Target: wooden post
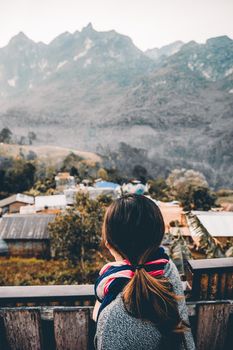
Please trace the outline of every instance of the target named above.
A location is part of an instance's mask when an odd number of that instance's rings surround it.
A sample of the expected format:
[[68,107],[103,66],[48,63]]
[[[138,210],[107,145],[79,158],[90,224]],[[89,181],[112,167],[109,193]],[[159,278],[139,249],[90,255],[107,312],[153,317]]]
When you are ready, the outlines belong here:
[[229,317],[232,307],[231,303],[217,303],[212,302],[207,304],[197,304],[197,329],[196,338],[197,350],[225,350],[224,345],[226,340],[227,334],[227,329]]
[[3,317],[6,333],[7,342],[10,349],[15,350],[42,350],[41,324],[40,312],[38,309],[28,308],[27,309],[21,308],[16,309],[5,309],[3,312]]
[[191,300],[214,300],[233,299],[233,258],[217,258],[213,259],[209,259],[189,260],[187,264],[187,270],[189,270],[188,277],[189,275],[189,281],[192,285]]
[[57,350],[62,350],[66,349],[73,350],[89,350],[89,340],[90,308],[77,308],[67,307],[63,309],[54,309],[54,328],[56,347]]

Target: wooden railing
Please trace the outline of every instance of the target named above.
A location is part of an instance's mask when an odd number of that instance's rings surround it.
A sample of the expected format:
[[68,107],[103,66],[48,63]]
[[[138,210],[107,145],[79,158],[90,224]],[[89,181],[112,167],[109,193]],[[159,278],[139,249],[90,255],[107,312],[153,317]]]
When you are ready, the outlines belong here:
[[5,306],[17,306],[28,305],[28,304],[36,306],[55,305],[66,305],[73,306],[94,305],[95,298],[94,295],[94,285],[50,285],[48,286],[20,286],[14,287],[10,286],[4,287],[0,287],[0,307]]
[[[71,350],[89,350],[94,349],[93,341],[95,330],[95,324],[92,320],[92,314],[94,302],[94,290],[93,285],[74,285],[70,286],[42,286],[20,287],[0,287],[0,350]],[[232,281],[233,268],[233,259],[215,259],[214,263],[208,260],[196,262],[190,261],[188,265],[189,269],[189,281],[195,287],[190,293],[187,303],[191,326],[194,337],[198,350],[232,350],[233,338],[233,298],[230,299],[232,287],[228,281]],[[208,293],[204,294],[198,299],[195,294],[198,290],[197,284],[199,280],[199,289],[203,285],[202,278],[203,273],[208,276],[207,291],[211,289],[213,283],[224,292],[221,299],[215,300],[208,300]],[[225,273],[226,279],[221,278]],[[217,276],[213,279],[213,274]]]

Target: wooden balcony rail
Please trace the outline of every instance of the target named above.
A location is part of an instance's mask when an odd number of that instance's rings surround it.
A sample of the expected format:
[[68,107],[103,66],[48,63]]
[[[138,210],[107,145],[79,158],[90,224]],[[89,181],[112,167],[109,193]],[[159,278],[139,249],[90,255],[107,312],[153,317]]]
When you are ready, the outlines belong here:
[[94,285],[51,285],[47,286],[14,286],[0,287],[0,306],[29,305],[27,304],[34,305],[71,305],[69,306],[78,305],[94,305],[95,298],[94,295]]

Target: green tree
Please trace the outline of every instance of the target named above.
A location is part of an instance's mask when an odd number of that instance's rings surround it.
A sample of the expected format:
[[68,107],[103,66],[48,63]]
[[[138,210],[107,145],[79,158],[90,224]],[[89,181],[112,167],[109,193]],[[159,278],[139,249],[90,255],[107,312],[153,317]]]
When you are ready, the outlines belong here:
[[49,229],[51,237],[51,246],[54,257],[57,258],[68,259],[72,265],[79,263],[82,269],[86,268],[84,263],[90,261],[99,248],[101,237],[101,228],[103,217],[105,210],[105,206],[102,201],[94,200],[90,199],[87,194],[79,193],[77,196],[77,200],[76,205],[57,216],[54,222],[49,224]]
[[66,171],[70,172],[71,168],[74,167],[77,169],[78,169],[78,165],[83,159],[83,158],[76,154],[72,152],[68,154],[64,159],[61,167],[61,171]]
[[34,181],[34,177],[36,169],[34,164],[30,162],[28,162],[23,159],[16,159],[18,160],[13,160],[11,166],[9,167],[5,170],[4,181],[4,185],[5,191],[6,191],[10,194],[12,193],[23,192],[29,189],[33,186]]
[[108,176],[108,180],[112,182],[119,183],[119,184],[123,183],[124,179],[121,174],[120,174],[118,169],[114,168],[108,168],[107,170]]
[[38,157],[36,153],[34,151],[30,150],[29,151],[26,157],[27,160],[30,161],[36,160]]
[[19,145],[27,145],[27,138],[25,136],[21,136],[20,140],[19,141]]
[[185,210],[189,210],[193,209],[198,210],[208,210],[215,205],[216,198],[215,194],[211,192],[208,186],[205,176],[201,173],[197,171],[184,169],[174,169],[168,177],[166,181],[171,189],[171,193],[175,199],[180,200]]
[[103,179],[101,180],[107,181],[108,179],[108,174],[107,172],[104,168],[100,168],[97,173],[97,177]]
[[3,128],[0,133],[0,142],[6,143],[10,143],[11,141],[11,139],[13,134],[9,128]]
[[171,199],[169,197],[169,187],[164,179],[160,177],[157,177],[159,178],[149,180],[148,182],[149,186],[149,194],[153,196],[152,197],[158,200],[163,200],[163,201]]
[[29,133],[28,131],[28,136],[29,144],[32,145],[33,141],[35,141],[37,138],[37,136],[34,132],[30,131]]
[[181,202],[181,203],[184,208],[184,210],[209,210],[216,205],[215,204],[217,198],[215,194],[211,192],[208,188],[204,187],[198,187],[188,186],[184,191],[179,194],[178,198]]
[[166,181],[168,186],[170,187],[173,193],[173,194],[176,198],[181,196],[184,191],[185,191],[191,187],[193,188],[200,187],[205,188],[203,187],[208,188],[208,184],[204,175],[201,173],[192,169],[187,169],[189,170],[182,168],[184,169],[175,169],[171,172]]
[[135,165],[132,171],[133,176],[137,179],[141,181],[142,183],[146,183],[148,177],[148,173],[146,168],[140,165]]
[[78,171],[76,167],[72,166],[70,169],[70,175],[75,177],[79,177],[79,175]]

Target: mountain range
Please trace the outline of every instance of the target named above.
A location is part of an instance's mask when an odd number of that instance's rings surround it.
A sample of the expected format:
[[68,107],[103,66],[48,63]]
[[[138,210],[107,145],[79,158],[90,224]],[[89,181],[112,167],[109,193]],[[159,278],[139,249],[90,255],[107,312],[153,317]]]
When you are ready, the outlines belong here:
[[0,127],[9,127],[15,134],[24,135],[28,131],[34,131],[37,135],[37,143],[73,147],[88,151],[100,150],[107,155],[113,152],[118,152],[119,165],[124,169],[131,169],[136,163],[146,166],[151,176],[166,175],[173,167],[187,167],[202,171],[213,187],[226,186],[233,186],[232,172],[233,168],[233,40],[226,36],[210,38],[203,45],[193,41],[186,43],[179,41],[168,45],[143,52],[136,47],[131,39],[114,31],[98,32],[90,24],[81,31],[63,33],[48,44],[34,42],[21,32],[10,40],[8,45],[0,49]]

